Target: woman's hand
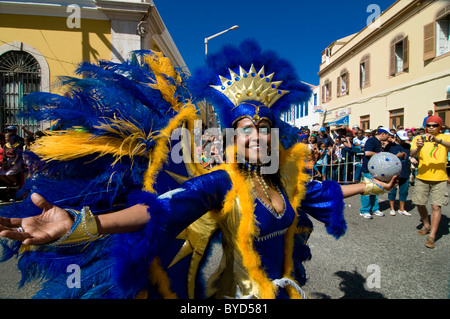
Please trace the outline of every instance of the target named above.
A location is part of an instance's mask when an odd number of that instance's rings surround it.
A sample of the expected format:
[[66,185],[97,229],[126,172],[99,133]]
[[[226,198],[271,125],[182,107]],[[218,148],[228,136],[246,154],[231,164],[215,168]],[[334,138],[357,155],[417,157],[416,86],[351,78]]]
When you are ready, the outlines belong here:
[[[347,198],[358,194],[359,195],[364,194],[366,186],[364,182],[361,183],[345,185],[341,186],[344,198]],[[392,178],[388,183],[378,180],[374,178],[373,182],[377,184],[385,190],[388,191],[393,188],[397,186],[398,181],[398,177],[397,175],[392,177]]]
[[43,210],[42,215],[24,218],[6,218],[0,217],[0,236],[15,240],[20,241],[27,245],[40,245],[49,243],[60,238],[69,231],[73,223],[73,220],[70,214],[63,209],[47,202],[43,197],[36,193],[32,193],[31,199],[34,204]]
[[377,179],[373,178],[373,181],[387,191],[391,191],[390,190],[398,185],[398,180],[399,176],[398,175],[394,175],[388,183],[381,181]]

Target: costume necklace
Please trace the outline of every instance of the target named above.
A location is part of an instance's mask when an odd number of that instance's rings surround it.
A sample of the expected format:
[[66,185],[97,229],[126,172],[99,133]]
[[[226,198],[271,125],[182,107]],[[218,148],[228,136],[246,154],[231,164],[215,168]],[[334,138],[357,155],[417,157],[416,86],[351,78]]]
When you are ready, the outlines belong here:
[[[282,213],[277,213],[274,208],[272,201],[268,193],[269,188],[262,174],[260,169],[261,165],[253,165],[246,162],[245,161],[245,166],[247,166],[249,172],[250,178],[250,182],[251,182],[254,194],[257,195],[256,192],[256,188],[252,177],[251,176],[252,171],[254,173],[253,174],[261,187],[265,195],[269,202],[270,206],[266,205],[262,199],[258,197],[258,198],[267,209],[277,218],[281,218],[284,214],[285,209],[284,208]],[[277,184],[276,188],[284,202],[284,198],[278,185]],[[258,171],[259,169],[259,173],[258,175]],[[286,205],[285,202],[284,205]]]

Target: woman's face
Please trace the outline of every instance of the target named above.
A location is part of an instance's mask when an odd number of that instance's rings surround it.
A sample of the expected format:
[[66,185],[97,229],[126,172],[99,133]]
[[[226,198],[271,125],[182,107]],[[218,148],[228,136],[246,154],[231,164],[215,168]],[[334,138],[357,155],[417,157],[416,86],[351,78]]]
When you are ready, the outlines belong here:
[[253,121],[247,118],[244,118],[237,123],[237,129],[236,140],[237,150],[240,155],[245,157],[245,160],[250,163],[257,163],[264,162],[265,158],[269,156],[268,151],[271,146],[271,134],[270,132],[271,126],[269,122],[265,120],[259,121],[255,127]]
[[413,134],[410,130],[409,132],[408,130],[407,135],[410,141],[411,140],[413,139]]

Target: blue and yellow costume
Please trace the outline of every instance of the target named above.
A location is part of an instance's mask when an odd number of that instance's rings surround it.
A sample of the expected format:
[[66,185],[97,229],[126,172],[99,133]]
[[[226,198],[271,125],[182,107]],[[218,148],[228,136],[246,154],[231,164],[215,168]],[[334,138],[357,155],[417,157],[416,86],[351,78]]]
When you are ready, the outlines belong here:
[[[288,63],[269,51],[262,51],[254,41],[245,41],[238,47],[229,46],[208,58],[207,65],[187,81],[160,53],[150,52],[135,54],[130,61],[119,64],[104,61],[94,64],[83,63],[78,71],[84,78],[62,78],[63,83],[70,89],[64,96],[46,93],[35,93],[25,100],[28,109],[23,115],[39,120],[57,121],[62,130],[50,132],[36,142],[29,156],[35,158],[31,166],[34,173],[23,188],[25,200],[2,211],[0,215],[23,217],[40,214],[39,209],[33,206],[26,192],[36,191],[56,205],[69,208],[76,221],[72,229],[63,240],[43,246],[28,246],[2,239],[3,261],[18,255],[18,265],[23,275],[21,285],[35,278],[42,278],[43,286],[36,298],[304,298],[301,286],[307,281],[302,263],[311,257],[307,242],[313,227],[309,215],[325,224],[328,232],[338,239],[345,231],[343,195],[340,186],[334,182],[310,182],[306,169],[308,150],[298,139],[298,131],[280,120],[280,115],[293,103],[305,101],[311,92],[299,80]],[[189,98],[190,91],[196,99],[209,99],[217,109],[223,127],[231,127],[244,116],[255,122],[265,118],[280,130],[279,164],[280,185],[276,185],[285,203],[283,213],[278,215],[260,201],[252,191],[249,175],[261,173],[262,166],[236,162],[223,164],[207,172],[200,164],[188,160],[189,152],[183,152],[184,162],[178,165],[171,159],[171,133],[183,126],[192,132],[198,111]],[[147,205],[151,220],[142,231],[116,235],[98,236],[92,223],[93,215],[121,209],[138,203]],[[75,264],[82,268],[81,287],[74,290],[67,287],[67,266]],[[230,147],[226,153],[235,155],[235,149]]]

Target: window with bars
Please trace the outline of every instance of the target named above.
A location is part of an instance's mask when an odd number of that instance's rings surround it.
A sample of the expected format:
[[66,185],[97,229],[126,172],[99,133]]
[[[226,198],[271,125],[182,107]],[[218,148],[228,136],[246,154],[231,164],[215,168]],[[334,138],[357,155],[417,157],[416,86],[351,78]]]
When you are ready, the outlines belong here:
[[[0,129],[3,133],[6,127],[12,125],[21,125],[25,127],[30,131],[34,132],[41,128],[37,121],[26,119],[18,119],[17,115],[23,108],[23,98],[32,92],[39,91],[41,87],[41,69],[37,60],[30,54],[24,51],[8,51],[0,56]],[[21,130],[18,130],[18,134],[22,134]]]

